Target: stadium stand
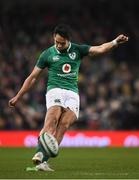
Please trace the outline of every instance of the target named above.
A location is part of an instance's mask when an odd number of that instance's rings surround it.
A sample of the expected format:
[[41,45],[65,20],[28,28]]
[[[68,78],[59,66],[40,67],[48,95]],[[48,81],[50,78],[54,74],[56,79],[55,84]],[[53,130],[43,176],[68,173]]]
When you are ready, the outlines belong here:
[[72,38],[74,42],[83,43],[93,45],[97,45],[112,39],[121,33],[127,34],[130,38],[129,43],[117,49],[112,52],[101,57],[90,58],[85,57],[80,68],[79,83],[81,102],[81,108],[79,121],[72,127],[73,129],[110,130],[134,130],[139,129],[139,82],[138,59],[139,55],[138,46],[139,41],[138,4],[138,0],[121,0],[114,1],[108,0],[79,0],[61,1],[62,5],[56,1],[52,0],[44,1],[43,0],[37,1],[29,0],[20,1],[14,0],[10,1],[0,0],[0,130],[23,130],[27,129],[32,130],[37,130],[42,127],[45,113],[45,96],[47,77],[47,70],[43,75],[35,88],[31,90],[29,94],[25,95],[23,99],[16,108],[11,110],[8,106],[8,101],[18,91],[26,77],[28,76],[36,62],[39,55],[43,50],[53,44],[52,33],[53,28],[60,22],[68,23],[72,28]]

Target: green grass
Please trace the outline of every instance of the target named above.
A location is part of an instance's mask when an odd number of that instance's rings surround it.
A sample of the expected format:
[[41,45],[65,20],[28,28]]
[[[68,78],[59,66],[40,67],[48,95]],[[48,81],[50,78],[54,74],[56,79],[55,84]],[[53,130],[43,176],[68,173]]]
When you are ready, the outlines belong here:
[[127,178],[134,179],[132,178],[139,179],[139,148],[64,148],[60,150],[60,154],[57,158],[51,159],[50,164],[56,170],[53,172],[25,172],[26,167],[30,167],[33,166],[31,160],[33,154],[34,154],[35,150],[31,148],[0,148],[0,178],[12,178],[16,179],[20,178],[25,179],[52,179],[50,178],[59,179],[63,178],[68,179],[75,179],[80,178],[89,179],[107,179],[111,178],[124,179],[129,179]]

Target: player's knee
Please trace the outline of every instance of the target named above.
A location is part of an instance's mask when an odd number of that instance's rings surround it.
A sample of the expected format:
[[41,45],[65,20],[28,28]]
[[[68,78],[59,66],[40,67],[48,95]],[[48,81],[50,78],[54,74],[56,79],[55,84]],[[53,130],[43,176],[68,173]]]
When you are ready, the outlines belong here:
[[45,122],[43,127],[42,132],[46,132],[51,133],[51,134],[55,132],[56,127],[58,120],[56,117],[57,116],[52,115],[54,116],[49,116],[49,117],[45,119]]
[[54,125],[57,124],[58,120],[58,118],[54,115],[52,115],[48,117],[45,119],[46,124],[45,122],[44,126],[49,127]]

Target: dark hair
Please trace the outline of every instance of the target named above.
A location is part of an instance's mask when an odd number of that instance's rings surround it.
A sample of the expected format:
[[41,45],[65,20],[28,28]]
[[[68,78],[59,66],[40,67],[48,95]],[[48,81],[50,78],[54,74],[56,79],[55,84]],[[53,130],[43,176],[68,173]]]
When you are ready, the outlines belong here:
[[60,24],[56,26],[54,30],[54,34],[58,34],[63,37],[69,40],[71,36],[71,29],[68,25],[64,24]]

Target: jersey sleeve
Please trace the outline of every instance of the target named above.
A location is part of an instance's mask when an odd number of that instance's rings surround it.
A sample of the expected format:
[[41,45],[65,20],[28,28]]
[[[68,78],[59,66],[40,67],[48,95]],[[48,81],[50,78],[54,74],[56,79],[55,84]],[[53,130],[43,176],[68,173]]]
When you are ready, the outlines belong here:
[[87,45],[78,45],[78,48],[80,52],[81,56],[81,58],[88,55],[89,54],[89,50],[91,46]]
[[47,51],[43,51],[40,55],[37,61],[36,66],[42,69],[46,68],[48,66],[47,61],[48,58]]

